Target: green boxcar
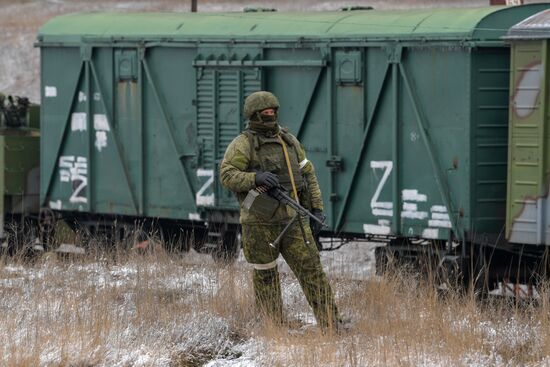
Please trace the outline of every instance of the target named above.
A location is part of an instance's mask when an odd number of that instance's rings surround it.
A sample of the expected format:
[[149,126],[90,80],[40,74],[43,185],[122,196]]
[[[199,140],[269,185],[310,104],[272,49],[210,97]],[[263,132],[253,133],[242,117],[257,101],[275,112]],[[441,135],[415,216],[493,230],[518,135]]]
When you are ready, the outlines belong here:
[[510,102],[509,157],[506,237],[510,242],[541,245],[550,245],[550,207],[548,203],[550,172],[550,121],[548,108],[549,100],[549,83],[548,69],[549,65],[550,15],[549,11],[544,11],[525,20],[511,28],[506,38],[511,42],[511,81]]
[[509,47],[501,38],[513,24],[550,7],[549,3],[514,7],[493,7],[470,9],[425,9],[421,10],[282,13],[117,14],[95,13],[58,16],[40,29],[42,98],[41,203],[66,213],[86,213],[199,221],[237,221],[237,201],[218,181],[218,167],[226,146],[246,126],[242,114],[243,99],[251,92],[262,89],[273,91],[281,100],[280,119],[301,140],[319,175],[330,232],[354,236],[386,236],[487,241],[496,239],[505,224],[509,71]]

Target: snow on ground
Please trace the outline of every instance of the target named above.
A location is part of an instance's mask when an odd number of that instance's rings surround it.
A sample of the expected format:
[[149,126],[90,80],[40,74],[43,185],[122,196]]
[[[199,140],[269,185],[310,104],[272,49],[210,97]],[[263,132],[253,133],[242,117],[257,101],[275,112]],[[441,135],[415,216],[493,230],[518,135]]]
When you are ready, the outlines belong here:
[[[83,323],[109,322],[114,324],[106,328],[108,335],[101,336],[107,341],[102,347],[90,351],[89,365],[106,366],[173,366],[174,359],[191,354],[199,360],[203,357],[209,367],[260,366],[265,362],[265,339],[243,339],[236,334],[230,320],[213,314],[198,305],[203,299],[220,295],[229,279],[245,292],[252,292],[249,285],[250,268],[241,254],[233,268],[217,267],[209,256],[191,252],[182,266],[169,262],[111,263],[99,260],[94,262],[50,261],[35,265],[7,263],[0,267],[0,314],[13,314],[14,323],[3,324],[1,334],[12,336],[0,348],[0,365],[10,365],[10,356],[13,346],[28,344],[30,333],[37,333],[31,339],[52,338],[52,342],[37,351],[39,366],[52,366],[67,360],[69,354],[80,355],[87,347],[86,340],[65,345],[65,341],[54,336],[42,336],[40,331],[33,331],[36,325],[51,324],[54,331],[60,321],[69,325],[91,316],[92,320]],[[365,243],[347,245],[337,251],[322,253],[323,262],[329,274],[342,278],[350,268],[355,270],[348,274],[366,279],[371,275],[372,246]],[[142,307],[140,298],[149,293],[166,298],[177,298],[178,307],[194,308],[164,325],[159,319],[159,330],[153,331],[144,323],[133,320]],[[297,282],[281,259],[281,279],[286,312],[293,318],[314,325],[315,320]],[[93,316],[98,307],[105,314]],[[84,361],[76,359],[70,363],[78,364]],[[106,315],[117,315],[114,321]],[[365,269],[365,273],[359,275],[359,269]],[[353,257],[353,253],[364,254]]]
[[[37,263],[15,263],[9,259],[0,264],[0,335],[9,336],[0,346],[0,365],[25,365],[13,363],[18,345],[34,351],[32,366],[166,366],[251,367],[273,365],[289,366],[297,364],[304,352],[314,356],[317,348],[319,357],[306,357],[305,365],[341,366],[388,365],[388,359],[398,364],[431,367],[457,363],[455,359],[441,351],[442,346],[428,344],[419,349],[415,341],[404,341],[392,331],[381,330],[378,339],[361,335],[356,332],[334,339],[307,339],[308,328],[316,324],[298,283],[283,260],[279,259],[285,311],[289,318],[305,323],[306,329],[289,330],[284,343],[280,343],[280,331],[271,335],[262,333],[260,328],[248,327],[259,322],[246,304],[251,302],[250,267],[241,254],[233,266],[219,266],[209,256],[192,251],[184,256],[135,259],[116,261],[101,259],[90,261],[48,259]],[[539,355],[544,354],[543,325],[512,317],[500,322],[480,320],[476,313],[464,316],[440,315],[453,321],[448,324],[450,334],[471,334],[483,342],[480,349],[469,349],[459,357],[460,366],[513,366],[506,351],[523,350]],[[357,289],[374,280],[374,243],[352,242],[335,251],[321,253],[322,261],[335,290],[337,302],[341,303]],[[412,316],[405,306],[391,313],[394,317],[406,320]],[[430,315],[413,311],[418,323],[429,322]],[[333,352],[332,358],[322,354],[326,347]],[[234,313],[240,306],[247,314],[239,316]],[[533,366],[549,365],[544,362],[524,365]],[[315,340],[315,344],[304,344],[304,340]],[[404,342],[414,346],[411,351]],[[395,353],[390,358],[385,353]]]
[[[189,303],[183,302],[178,306],[197,307],[191,302],[205,295],[215,295],[220,286],[220,271],[211,266],[207,267],[191,265],[185,268],[167,265],[161,268],[156,264],[140,264],[110,265],[99,263],[85,264],[46,263],[38,266],[10,265],[1,268],[0,291],[3,296],[0,302],[0,312],[14,316],[14,324],[2,323],[0,335],[9,336],[0,347],[0,365],[12,365],[10,358],[14,346],[29,344],[29,339],[55,339],[38,352],[38,366],[56,366],[68,361],[76,365],[119,366],[173,366],[174,355],[191,353],[199,358],[203,354],[209,359],[218,355],[222,356],[245,355],[241,350],[243,346],[252,354],[253,349],[233,337],[231,328],[226,319],[198,309],[175,316],[175,320],[164,325],[160,319],[157,331],[146,325],[148,315],[143,315],[143,323],[133,320],[145,303],[139,300],[148,292],[161,294],[165,297],[184,297]],[[39,336],[44,332],[35,330],[38,325],[51,325],[53,330],[64,331],[57,328],[59,321],[71,326],[80,319],[92,329],[94,323],[105,321],[101,318],[106,317],[109,324],[105,329],[109,335],[101,335],[107,341],[99,350],[91,351],[89,361],[71,360],[68,355],[81,356],[87,340],[67,342],[54,336]],[[107,297],[112,292],[116,292],[114,303]],[[98,309],[104,311],[104,315],[94,315]],[[116,315],[116,319],[109,319],[107,315]],[[12,297],[4,296],[12,293]],[[44,294],[43,298],[36,294]]]

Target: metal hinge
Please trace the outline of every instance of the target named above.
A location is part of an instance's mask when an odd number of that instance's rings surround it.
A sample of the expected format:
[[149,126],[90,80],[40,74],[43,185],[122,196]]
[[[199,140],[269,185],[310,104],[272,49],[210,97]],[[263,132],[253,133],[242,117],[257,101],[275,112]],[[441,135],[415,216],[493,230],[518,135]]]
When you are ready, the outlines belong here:
[[326,166],[329,167],[330,171],[335,172],[342,171],[342,166],[343,166],[342,162],[342,158],[338,156],[332,156],[331,159],[327,160],[326,162]]

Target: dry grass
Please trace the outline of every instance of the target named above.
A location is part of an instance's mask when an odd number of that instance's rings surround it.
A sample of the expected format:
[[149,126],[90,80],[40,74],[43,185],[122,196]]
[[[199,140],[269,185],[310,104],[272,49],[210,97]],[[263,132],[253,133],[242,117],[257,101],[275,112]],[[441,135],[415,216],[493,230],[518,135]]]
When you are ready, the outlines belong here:
[[[159,246],[142,255],[131,251],[97,251],[82,258],[62,258],[47,254],[32,262],[15,257],[3,257],[0,266],[0,320],[2,340],[0,344],[0,365],[13,366],[198,366],[210,362],[210,366],[435,366],[440,365],[487,366],[536,366],[550,364],[550,308],[547,291],[543,289],[540,302],[517,304],[497,298],[481,302],[470,293],[451,290],[441,294],[436,291],[433,283],[412,273],[394,270],[382,277],[354,281],[333,272],[331,279],[342,314],[350,320],[351,329],[339,335],[323,335],[316,328],[290,329],[274,326],[255,316],[248,267],[242,260],[231,266],[221,266],[202,255],[169,253]],[[293,276],[282,273],[286,315],[291,319],[312,320],[312,315]]]

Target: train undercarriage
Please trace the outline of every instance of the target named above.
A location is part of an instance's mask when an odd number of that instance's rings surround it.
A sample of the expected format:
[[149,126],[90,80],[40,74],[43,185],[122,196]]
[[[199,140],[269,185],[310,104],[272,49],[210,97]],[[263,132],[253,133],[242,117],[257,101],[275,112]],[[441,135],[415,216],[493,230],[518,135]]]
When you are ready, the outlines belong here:
[[379,276],[389,269],[394,267],[413,269],[432,278],[441,287],[452,285],[461,285],[467,287],[474,287],[475,290],[496,295],[505,295],[523,298],[533,297],[535,287],[543,283],[548,279],[549,269],[548,249],[543,246],[522,245],[506,243],[496,245],[467,242],[463,243],[405,238],[393,238],[375,248],[376,272]]

